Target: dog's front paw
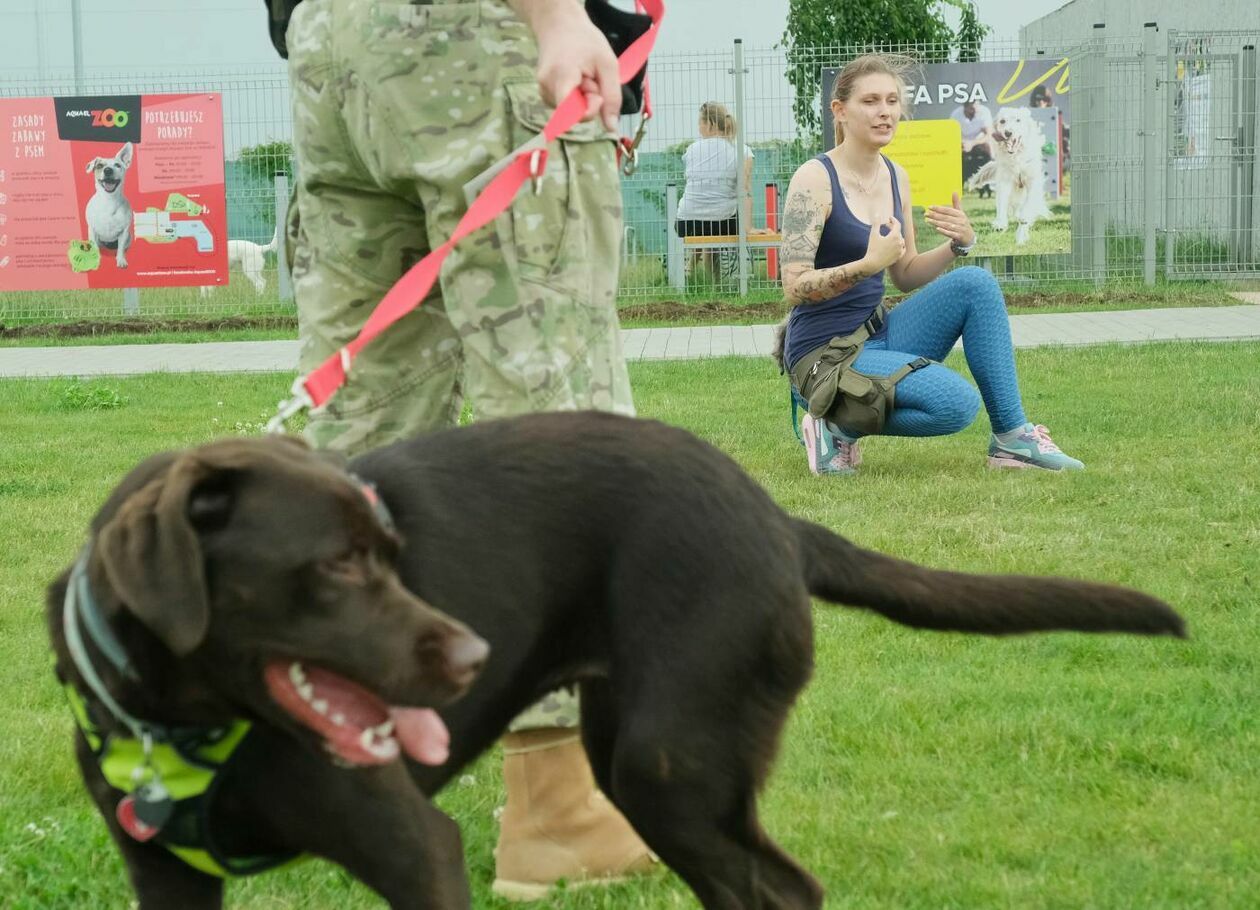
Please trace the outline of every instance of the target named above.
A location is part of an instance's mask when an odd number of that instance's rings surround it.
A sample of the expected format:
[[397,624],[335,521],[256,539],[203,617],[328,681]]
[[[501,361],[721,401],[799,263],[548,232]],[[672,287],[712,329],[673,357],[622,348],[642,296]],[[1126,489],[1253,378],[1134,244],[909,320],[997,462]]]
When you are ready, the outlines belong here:
[[1003,232],[1008,228],[1008,222],[1003,219],[999,219],[992,222],[992,227],[994,231]]

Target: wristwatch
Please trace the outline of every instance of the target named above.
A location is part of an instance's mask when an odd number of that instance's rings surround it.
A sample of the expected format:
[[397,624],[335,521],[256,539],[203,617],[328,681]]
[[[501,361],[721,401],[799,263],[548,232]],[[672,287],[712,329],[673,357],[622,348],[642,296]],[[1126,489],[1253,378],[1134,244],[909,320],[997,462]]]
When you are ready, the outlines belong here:
[[953,255],[960,258],[968,256],[975,245],[976,240],[973,236],[972,242],[964,246],[955,241],[951,241],[950,248]]

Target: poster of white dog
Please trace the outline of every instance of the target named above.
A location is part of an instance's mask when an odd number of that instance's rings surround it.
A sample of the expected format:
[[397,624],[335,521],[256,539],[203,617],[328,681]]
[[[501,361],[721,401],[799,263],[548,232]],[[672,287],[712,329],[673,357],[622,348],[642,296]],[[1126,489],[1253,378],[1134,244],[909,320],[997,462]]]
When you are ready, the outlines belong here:
[[[1042,57],[1021,60],[922,64],[908,72],[903,116],[914,121],[951,119],[959,124],[962,146],[956,153],[942,148],[941,154],[961,154],[963,190],[961,203],[977,232],[976,257],[1060,254],[1070,252],[1070,89],[1068,60]],[[938,245],[942,238],[923,221],[921,205],[915,203],[916,237],[921,251]],[[824,69],[822,79],[823,122],[831,121],[828,106],[836,69]]]
[[[915,119],[954,119],[961,126],[964,190],[962,203],[978,233],[976,255],[999,256],[1066,253],[1070,251],[1070,84],[1068,59],[1035,58],[1018,60],[922,65],[918,80],[908,86],[906,111]],[[938,241],[929,230],[919,244]]]

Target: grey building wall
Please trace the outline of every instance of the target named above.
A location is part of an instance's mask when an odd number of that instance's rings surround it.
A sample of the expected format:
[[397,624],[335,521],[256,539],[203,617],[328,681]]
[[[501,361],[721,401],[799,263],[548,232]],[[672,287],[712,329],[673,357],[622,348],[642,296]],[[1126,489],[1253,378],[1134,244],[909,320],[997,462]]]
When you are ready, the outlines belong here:
[[1108,37],[1140,38],[1144,22],[1156,21],[1162,30],[1188,31],[1215,28],[1235,30],[1252,28],[1260,30],[1260,3],[1252,0],[1107,0],[1072,0],[1059,9],[1021,28],[1020,35],[1022,47],[1033,53],[1041,46],[1056,49],[1072,46],[1091,39],[1094,23],[1105,23]]

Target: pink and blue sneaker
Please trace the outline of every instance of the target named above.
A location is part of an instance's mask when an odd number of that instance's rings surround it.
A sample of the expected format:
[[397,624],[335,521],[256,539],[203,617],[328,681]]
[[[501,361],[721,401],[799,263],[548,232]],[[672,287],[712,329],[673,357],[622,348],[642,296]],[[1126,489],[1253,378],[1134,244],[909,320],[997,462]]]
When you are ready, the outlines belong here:
[[1036,468],[1054,471],[1081,470],[1085,467],[1082,462],[1065,454],[1052,440],[1045,426],[1026,423],[1013,440],[1003,442],[995,435],[991,436],[988,452],[988,467],[993,468]]
[[848,439],[832,424],[824,419],[815,418],[807,412],[801,416],[800,426],[802,442],[806,450],[810,471],[816,475],[842,474],[847,475],[855,474],[861,459],[858,441]]

